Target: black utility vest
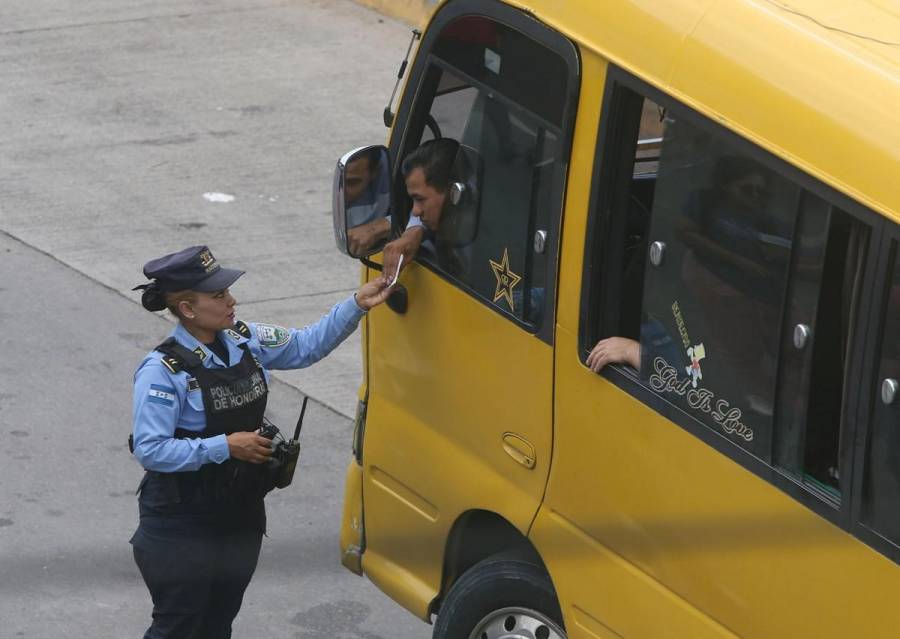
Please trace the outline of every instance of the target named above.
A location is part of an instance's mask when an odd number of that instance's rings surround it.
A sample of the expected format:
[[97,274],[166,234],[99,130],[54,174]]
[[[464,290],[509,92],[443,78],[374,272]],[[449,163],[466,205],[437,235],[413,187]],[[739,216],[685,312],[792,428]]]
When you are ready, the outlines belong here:
[[243,353],[241,360],[235,365],[224,368],[205,368],[198,354],[186,348],[171,338],[156,348],[167,357],[163,361],[168,366],[176,363],[193,377],[199,385],[203,400],[207,427],[200,432],[176,429],[175,437],[207,437],[244,431],[254,431],[261,427],[266,406],[268,390],[263,370],[245,343],[239,345]]
[[[170,338],[155,348],[164,355],[162,363],[175,373],[182,369],[195,379],[202,394],[207,428],[199,432],[176,428],[174,438],[204,438],[244,431],[255,431],[262,426],[267,400],[268,389],[263,370],[245,343],[241,344],[242,358],[237,364],[224,368],[205,368],[200,356]],[[205,500],[221,502],[243,502],[261,499],[271,487],[266,464],[253,464],[230,458],[221,464],[208,463],[196,471],[174,473],[182,484],[194,481],[201,482]]]

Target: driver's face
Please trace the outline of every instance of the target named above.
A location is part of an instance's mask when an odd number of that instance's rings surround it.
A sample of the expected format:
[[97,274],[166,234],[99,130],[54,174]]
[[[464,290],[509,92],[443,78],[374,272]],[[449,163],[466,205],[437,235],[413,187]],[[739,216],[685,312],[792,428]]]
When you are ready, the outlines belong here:
[[368,157],[362,156],[350,162],[345,169],[345,179],[344,183],[345,199],[345,203],[349,205],[355,202],[366,190],[374,177],[369,165]]
[[446,193],[442,193],[426,183],[423,169],[417,167],[411,171],[405,180],[407,192],[413,202],[412,215],[419,217],[425,226],[432,231],[438,230]]

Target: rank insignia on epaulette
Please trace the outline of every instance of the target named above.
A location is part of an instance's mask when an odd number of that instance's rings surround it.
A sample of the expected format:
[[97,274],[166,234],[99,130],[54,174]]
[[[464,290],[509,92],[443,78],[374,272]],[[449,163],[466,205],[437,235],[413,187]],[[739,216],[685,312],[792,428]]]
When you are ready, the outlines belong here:
[[164,356],[160,359],[162,363],[170,372],[175,373],[179,372],[180,368],[180,364],[178,360],[173,357],[169,356]]
[[249,339],[251,336],[251,332],[248,326],[242,321],[237,321],[235,324],[235,330],[243,337]]

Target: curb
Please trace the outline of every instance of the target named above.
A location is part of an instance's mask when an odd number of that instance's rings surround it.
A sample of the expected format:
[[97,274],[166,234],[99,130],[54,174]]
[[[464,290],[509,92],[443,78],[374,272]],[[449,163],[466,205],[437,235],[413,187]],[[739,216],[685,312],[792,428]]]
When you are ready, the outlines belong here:
[[397,18],[407,23],[411,26],[421,27],[434,10],[440,0],[355,0],[359,3],[391,17]]

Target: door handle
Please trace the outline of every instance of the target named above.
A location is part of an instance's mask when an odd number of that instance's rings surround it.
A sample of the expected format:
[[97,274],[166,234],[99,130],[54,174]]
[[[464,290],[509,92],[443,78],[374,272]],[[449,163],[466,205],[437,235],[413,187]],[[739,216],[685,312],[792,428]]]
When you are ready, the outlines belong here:
[[893,403],[898,390],[898,381],[892,378],[887,378],[883,380],[881,390],[881,397],[882,401],[885,405],[889,405]]
[[507,432],[502,435],[503,450],[518,463],[529,469],[534,469],[536,465],[536,455],[534,447],[524,438],[512,432]]

